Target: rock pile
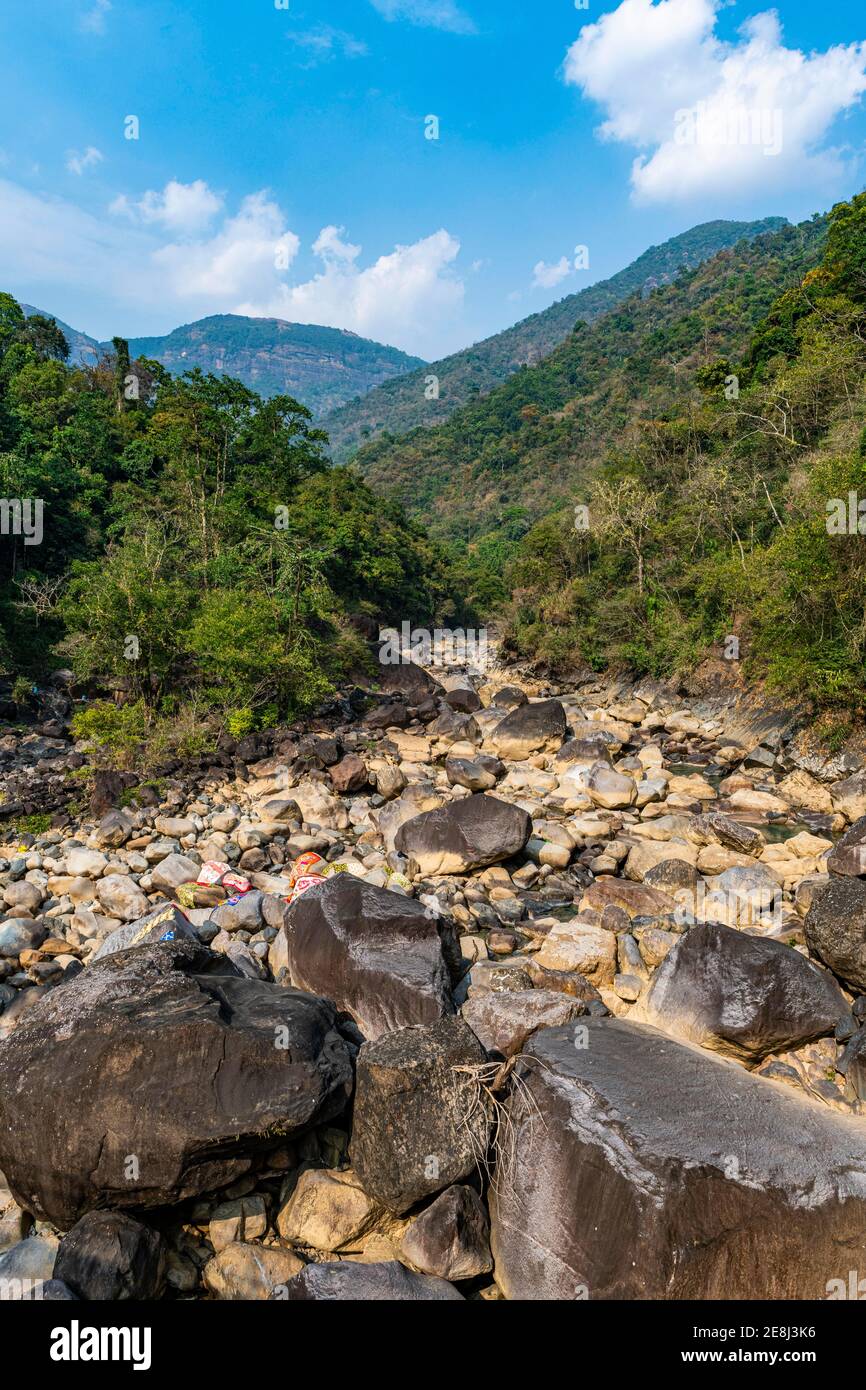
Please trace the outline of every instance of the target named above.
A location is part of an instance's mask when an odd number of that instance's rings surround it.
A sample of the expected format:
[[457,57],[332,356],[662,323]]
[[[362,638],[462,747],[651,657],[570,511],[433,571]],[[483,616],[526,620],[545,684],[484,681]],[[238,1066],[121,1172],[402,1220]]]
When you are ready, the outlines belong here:
[[61,718],[40,732],[0,738],[0,811],[14,825],[18,807],[54,806],[53,827],[0,837],[0,1297],[155,1299],[820,1298],[866,1251],[866,772],[856,755],[816,755],[785,713],[709,700],[688,705],[664,686],[588,682],[566,691],[518,675],[387,667],[381,690],[300,728],[223,742],[194,769],[169,768],[149,781],[92,775],[90,816],[71,813],[61,788],[87,771],[88,748],[70,743]]

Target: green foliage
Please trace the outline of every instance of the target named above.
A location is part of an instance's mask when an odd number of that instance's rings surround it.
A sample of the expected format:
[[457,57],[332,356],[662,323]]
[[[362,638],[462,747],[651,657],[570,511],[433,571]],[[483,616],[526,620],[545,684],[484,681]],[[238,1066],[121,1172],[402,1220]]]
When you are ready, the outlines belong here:
[[[0,298],[0,488],[8,496],[44,498],[44,544],[29,549],[16,537],[4,552],[5,573],[0,578],[0,653],[6,662],[36,673],[61,658],[93,689],[118,692],[121,716],[101,707],[92,733],[108,756],[122,760],[145,731],[120,723],[132,709],[146,719],[149,745],[162,736],[184,753],[205,754],[194,730],[179,731],[185,706],[218,720],[222,710],[249,711],[255,727],[298,714],[331,697],[340,677],[363,670],[368,653],[348,620],[358,610],[383,620],[424,623],[458,611],[447,557],[394,502],[381,501],[357,475],[345,469],[330,469],[309,410],[283,394],[264,400],[237,380],[195,370],[175,379],[147,358],[133,360],[124,339],[91,370],[70,370],[52,349],[51,335],[7,296]],[[128,400],[123,387],[131,373],[139,383],[138,399]]]
[[[513,593],[506,613],[505,641],[514,651],[554,666],[622,667],[656,676],[691,673],[708,654],[719,657],[727,634],[738,633],[746,674],[826,711],[828,736],[844,740],[852,717],[866,711],[866,530],[836,533],[827,520],[853,498],[866,500],[866,273],[866,194],[821,220],[783,233],[741,255],[733,284],[723,258],[683,284],[653,297],[669,308],[663,336],[657,327],[637,337],[625,366],[631,402],[619,428],[607,431],[608,451],[573,478],[590,510],[590,531],[577,537],[566,509],[555,510],[532,526],[506,567]],[[646,354],[685,344],[702,341],[706,359],[694,352],[664,389]],[[553,424],[544,454],[549,475],[560,486],[571,462]],[[764,256],[769,272],[757,297],[749,264]],[[741,327],[719,352],[721,311]],[[503,426],[483,442],[489,458],[503,449]],[[525,491],[533,466],[531,452],[521,451],[521,483]],[[608,364],[616,357],[616,325],[606,325]],[[769,284],[777,293],[761,316],[753,317]],[[634,304],[616,318],[636,325],[642,310]],[[550,382],[559,352],[539,369]],[[696,322],[689,303],[703,279]],[[460,424],[466,439],[477,430],[474,418]],[[558,415],[567,416],[575,404],[565,398]],[[512,420],[503,400],[498,414]]]
[[[332,457],[345,462],[365,443],[379,437],[385,450],[416,429],[427,430],[445,422],[457,409],[490,392],[531,363],[537,363],[572,336],[604,316],[635,294],[647,294],[744,239],[752,239],[783,227],[784,219],[768,218],[758,222],[713,221],[701,225],[644,252],[636,261],[615,275],[567,297],[506,330],[449,357],[388,381],[327,415],[322,422],[330,437]],[[426,379],[434,374],[439,382],[439,398],[430,400]],[[530,413],[538,410],[537,402],[524,403]]]

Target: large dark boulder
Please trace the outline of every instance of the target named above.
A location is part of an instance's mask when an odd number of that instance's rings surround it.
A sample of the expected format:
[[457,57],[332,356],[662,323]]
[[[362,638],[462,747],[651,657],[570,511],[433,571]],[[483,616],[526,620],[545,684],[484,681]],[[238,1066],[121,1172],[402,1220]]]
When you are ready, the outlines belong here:
[[396,1261],[377,1263],[357,1263],[346,1261],[321,1264],[309,1264],[280,1291],[272,1295],[272,1300],[297,1301],[463,1301],[463,1296],[446,1280],[412,1272]]
[[629,1016],[633,1020],[652,1024],[667,1033],[754,1066],[772,1053],[790,1050],[832,1032],[848,1006],[834,977],[782,942],[751,935],[717,923],[699,924],[683,935],[656,971],[649,989]]
[[866,875],[866,816],[862,816],[840,837],[827,857],[827,868],[830,873],[843,876],[856,877]]
[[405,663],[386,664],[382,666],[379,681],[381,690],[390,694],[400,694],[410,706],[417,706],[429,698],[444,695],[443,686],[421,666],[411,661]]
[[520,760],[541,752],[556,752],[568,736],[568,727],[564,709],[560,701],[552,699],[518,706],[507,715],[496,725],[491,737],[498,756],[505,759]]
[[164,1241],[159,1233],[122,1212],[92,1211],[82,1217],[61,1241],[54,1269],[54,1277],[62,1281],[79,1299],[91,1301],[152,1300],[160,1295],[164,1283],[166,1260]]
[[507,1106],[508,1144],[498,1169],[491,1200],[491,1236],[497,1283],[510,1299],[825,1299],[828,1282],[866,1264],[866,1136],[862,1122],[829,1111],[734,1064],[667,1038],[650,1027],[618,1019],[586,1019],[575,1025],[538,1032],[517,1064],[518,1080]]
[[866,991],[866,882],[859,878],[832,874],[828,883],[817,891],[804,921],[805,938],[810,950],[847,984],[857,991]]
[[242,976],[225,957],[186,941],[141,947],[105,958],[44,995],[0,1046],[0,1166],[19,1205],[65,1229],[94,1208],[136,1209],[169,1205],[235,1181],[251,1168],[255,1154],[340,1113],[350,1093],[352,1074],[349,1047],[335,1027],[336,1010],[330,1001]]
[[531,834],[531,820],[527,812],[521,808],[484,794],[476,794],[459,801],[447,803],[436,810],[424,813],[404,823],[396,833],[395,848],[414,861],[422,875],[463,874],[501,861],[521,851]]
[[454,1011],[451,990],[451,971],[458,972],[460,956],[455,926],[450,919],[431,913],[415,900],[345,873],[329,877],[321,887],[298,898],[286,915],[287,964],[293,985],[334,1000],[339,1009],[350,1014],[368,1040],[410,1024],[430,1023]]
[[415,1270],[449,1280],[462,1280],[474,1278],[491,1270],[493,1265],[489,1242],[489,1218],[483,1202],[475,1190],[467,1185],[456,1184],[442,1193],[410,1223],[400,1242],[400,1254]]
[[364,1045],[359,1052],[350,1155],[364,1191],[393,1213],[403,1213],[418,1201],[470,1176],[485,1161],[490,1125],[486,1096],[479,1083],[479,1068],[484,1062],[484,1050],[469,1028],[458,1018],[447,1018],[429,1027],[409,1027]]

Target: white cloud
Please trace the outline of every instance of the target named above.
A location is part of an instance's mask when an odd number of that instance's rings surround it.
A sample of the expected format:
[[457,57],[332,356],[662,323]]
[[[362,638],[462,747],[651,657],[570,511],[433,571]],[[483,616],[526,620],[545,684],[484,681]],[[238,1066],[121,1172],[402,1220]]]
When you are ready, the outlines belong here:
[[174,180],[169,181],[161,192],[147,191],[140,199],[131,201],[124,194],[115,199],[110,206],[110,212],[147,224],[158,224],[175,233],[191,234],[205,227],[223,206],[223,199],[212,192],[205,181],[199,179],[187,185]]
[[[364,266],[361,247],[351,243],[339,225],[323,226],[311,248],[321,267],[310,279],[289,276],[302,246],[276,201],[265,190],[247,196],[233,214],[223,213],[213,230],[193,233],[191,208],[166,191],[112,206],[126,217],[98,217],[65,200],[35,193],[0,178],[0,262],[4,269],[4,287],[88,330],[108,337],[119,329],[133,334],[163,331],[177,323],[219,312],[269,316],[348,329],[432,358],[452,349],[466,336],[461,323],[464,285],[454,266],[460,243],[444,229],[406,246],[402,244]],[[208,209],[203,194],[198,205]]]
[[84,152],[80,154],[76,151],[69,151],[67,156],[66,167],[68,171],[80,177],[88,168],[103,161],[104,157],[99,149],[93,146],[88,146]]
[[633,162],[631,180],[635,198],[645,201],[684,200],[699,197],[763,193],[792,187],[829,192],[850,176],[843,153],[825,144],[835,120],[858,103],[866,89],[866,43],[839,45],[809,54],[785,47],[778,15],[773,10],[753,16],[741,28],[736,42],[721,41],[714,32],[721,0],[624,0],[617,8],[583,29],[565,57],[564,77],[604,109],[606,118],[598,131],[601,138],[629,144],[642,151]]
[[572,265],[568,258],[564,256],[557,262],[550,265],[541,260],[534,266],[532,288],[553,288],[568,276],[572,271]]
[[345,31],[334,28],[329,25],[320,25],[315,27],[291,31],[286,35],[292,43],[306,53],[306,61],[299,65],[303,67],[315,67],[320,63],[340,56],[351,59],[367,56],[368,52],[367,45]]
[[274,292],[278,285],[280,273],[292,264],[300,247],[299,237],[287,228],[280,207],[263,191],[246,197],[236,215],[226,219],[220,229],[209,239],[166,244],[153,251],[151,261],[164,277],[167,290],[177,301],[188,300],[211,306],[207,312],[235,311],[236,301]]
[[404,19],[415,25],[437,28],[455,33],[468,34],[477,32],[476,26],[471,18],[459,8],[455,0],[370,0],[374,7],[381,16],[389,21]]
[[342,240],[342,234],[346,228],[329,225],[322,229],[312,247],[314,253],[325,261],[349,263],[356,261],[361,253],[361,247]]
[[304,283],[280,286],[267,300],[248,302],[237,307],[237,312],[347,328],[365,336],[397,345],[407,350],[430,355],[453,326],[453,322],[463,305],[464,283],[452,268],[461,246],[444,228],[408,246],[401,245],[362,269],[357,264],[361,249],[341,241],[338,228],[326,227],[312,247],[323,263],[323,270]]
[[80,21],[80,27],[83,31],[99,35],[105,34],[106,28],[106,16],[112,8],[111,0],[94,0],[93,7],[82,15]]

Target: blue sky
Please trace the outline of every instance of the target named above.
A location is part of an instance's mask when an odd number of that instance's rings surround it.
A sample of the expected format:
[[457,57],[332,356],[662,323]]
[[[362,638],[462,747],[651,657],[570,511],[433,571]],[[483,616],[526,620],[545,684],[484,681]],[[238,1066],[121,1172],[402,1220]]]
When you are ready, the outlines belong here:
[[[806,216],[863,187],[866,131],[866,15],[849,0],[785,0],[775,11],[753,0],[590,0],[586,10],[564,0],[318,0],[151,0],[15,0],[0,12],[0,286],[96,336],[154,334],[212,312],[254,312],[345,327],[431,358],[479,339],[622,267],[647,247],[710,217]],[[439,117],[438,140],[425,138],[428,116]],[[128,116],[138,117],[139,139],[126,139]]]

